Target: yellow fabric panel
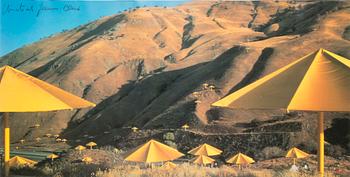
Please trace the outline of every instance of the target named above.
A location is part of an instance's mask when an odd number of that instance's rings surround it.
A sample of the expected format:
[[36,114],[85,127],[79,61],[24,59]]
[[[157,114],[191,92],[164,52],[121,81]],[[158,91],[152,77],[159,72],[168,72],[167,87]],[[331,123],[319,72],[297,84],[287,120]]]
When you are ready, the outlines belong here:
[[188,153],[194,155],[198,155],[213,156],[221,154],[222,152],[221,150],[217,148],[205,143],[206,144],[203,144],[189,151]]
[[9,165],[12,167],[18,167],[25,166],[30,165],[28,166],[36,164],[38,162],[29,159],[18,156],[15,156],[9,160]]
[[54,86],[47,83],[8,66],[0,68],[0,75],[2,75],[0,82],[0,112],[31,112],[48,111],[68,109],[90,107],[96,105],[78,97]]
[[341,62],[326,53],[321,49],[316,56],[314,60],[309,69],[305,75],[303,80],[299,86],[288,108],[288,109],[293,110],[321,111],[350,111],[350,68]]
[[146,143],[140,146],[134,151],[128,155],[125,159],[127,161],[144,162],[148,163],[153,162],[159,162],[173,160],[178,158],[184,155],[175,149],[159,142],[154,140],[151,140]]
[[292,148],[287,152],[286,157],[291,158],[304,158],[308,156],[309,156],[309,154],[299,149],[294,147],[295,148]]
[[215,160],[207,156],[203,155],[200,155],[198,156],[191,160],[193,161],[190,162],[197,164],[204,165],[213,163]]
[[214,103],[213,106],[227,107],[237,109],[237,108],[250,109],[280,109],[295,110],[318,111],[350,111],[350,60],[323,49],[319,50],[300,59],[268,75]]
[[341,56],[331,52],[327,50],[323,49],[323,51],[325,55],[329,55],[330,57],[334,58],[338,61],[342,63],[350,68],[350,60]]
[[238,164],[236,165],[247,164],[254,163],[255,161],[250,157],[244,154],[240,153],[239,153],[234,156],[230,158],[226,161],[227,163]]

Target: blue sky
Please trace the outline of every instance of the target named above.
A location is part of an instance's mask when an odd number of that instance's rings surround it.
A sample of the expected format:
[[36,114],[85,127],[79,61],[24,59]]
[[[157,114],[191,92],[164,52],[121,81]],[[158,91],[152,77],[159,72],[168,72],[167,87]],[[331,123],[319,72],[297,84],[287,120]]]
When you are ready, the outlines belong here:
[[24,45],[40,40],[40,38],[48,36],[55,33],[60,32],[65,29],[71,29],[77,26],[101,18],[99,17],[116,14],[120,11],[138,6],[142,7],[145,6],[175,6],[183,3],[187,0],[155,0],[138,1],[134,0],[111,0],[107,1],[97,0],[83,0],[79,1],[73,0],[67,0],[63,1],[59,0],[1,0],[1,13],[0,38],[1,42],[0,49],[0,57]]

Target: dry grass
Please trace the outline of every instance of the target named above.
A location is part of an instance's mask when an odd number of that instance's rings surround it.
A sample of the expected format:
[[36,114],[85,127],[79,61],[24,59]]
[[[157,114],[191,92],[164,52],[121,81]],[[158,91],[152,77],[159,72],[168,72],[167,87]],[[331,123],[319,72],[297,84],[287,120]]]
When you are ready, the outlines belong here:
[[[316,174],[308,174],[296,172],[292,172],[287,170],[277,171],[266,169],[260,169],[248,168],[241,170],[227,166],[223,166],[219,168],[215,168],[203,167],[186,163],[178,165],[175,169],[165,169],[160,167],[146,168],[141,168],[136,165],[127,165],[117,166],[107,171],[98,171],[96,174],[97,177],[314,177],[319,176]],[[326,177],[332,177],[336,175],[330,173],[326,173]]]

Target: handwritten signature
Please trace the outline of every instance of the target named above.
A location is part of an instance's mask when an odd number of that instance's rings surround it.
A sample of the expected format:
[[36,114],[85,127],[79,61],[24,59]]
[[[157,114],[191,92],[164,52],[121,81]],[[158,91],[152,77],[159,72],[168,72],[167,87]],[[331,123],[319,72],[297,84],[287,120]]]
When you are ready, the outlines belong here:
[[35,14],[36,17],[40,16],[42,13],[47,12],[59,11],[64,12],[80,11],[80,6],[75,6],[71,4],[64,4],[61,6],[57,6],[55,7],[47,5],[43,3],[39,4],[24,4],[22,1],[20,4],[16,5],[11,4],[7,4],[4,9],[3,14],[18,13],[31,13]]

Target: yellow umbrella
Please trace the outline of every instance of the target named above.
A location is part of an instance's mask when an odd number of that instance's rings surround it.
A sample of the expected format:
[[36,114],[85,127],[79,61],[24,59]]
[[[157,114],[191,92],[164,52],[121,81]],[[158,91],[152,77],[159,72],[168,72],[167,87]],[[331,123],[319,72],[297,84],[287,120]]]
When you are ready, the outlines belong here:
[[22,144],[26,141],[23,139],[21,139],[20,142]]
[[205,155],[200,155],[191,160],[192,163],[197,163],[195,164],[203,165],[212,164],[215,160]]
[[35,142],[40,142],[41,140],[40,136],[39,138],[38,136],[35,140],[37,141]]
[[90,163],[94,160],[90,157],[85,157],[81,160],[86,163]]
[[39,128],[40,126],[40,124],[35,124],[34,126],[35,128]]
[[92,147],[98,145],[94,142],[90,142],[85,145],[91,148],[89,149],[92,149]]
[[53,135],[48,133],[44,135],[46,136],[45,137],[51,138],[50,137]]
[[256,162],[250,157],[244,154],[240,153],[237,154],[225,161],[228,163],[237,164],[237,165],[244,164],[248,164]]
[[62,140],[61,138],[58,138],[54,141],[59,142],[63,141]]
[[12,157],[9,161],[9,165],[12,167],[16,167],[31,166],[37,163],[38,162],[29,159],[18,156],[16,156]]
[[221,150],[210,145],[205,143],[206,144],[203,144],[189,151],[188,153],[194,155],[198,155],[213,156],[221,154],[222,152]]
[[5,66],[0,69],[0,112],[3,112],[4,142],[4,157],[5,177],[9,176],[10,144],[9,112],[30,112],[49,111],[70,109],[94,106],[94,104],[71,94],[45,82],[24,73],[9,66]]
[[60,157],[55,154],[50,154],[46,157],[49,159],[51,159],[51,161],[52,161],[57,158]]
[[318,166],[320,174],[324,175],[324,134],[323,121],[325,111],[340,111],[345,112],[350,111],[350,60],[323,49],[319,50],[299,59],[284,67],[260,79],[214,103],[213,106],[233,108],[254,109],[280,109],[304,111],[313,111],[320,112],[318,122],[319,135],[318,160],[319,166]]
[[203,83],[205,84],[202,84],[205,89],[208,88],[209,84],[207,83]]
[[175,163],[169,161],[165,162],[162,166],[162,168],[169,170],[170,169],[176,168],[177,165]]
[[189,127],[189,125],[185,124],[181,127],[185,130],[187,130]]
[[60,135],[56,134],[52,136],[54,136],[54,138],[58,138],[59,136]]
[[67,139],[62,139],[61,142],[65,142],[63,143],[67,142]]
[[304,158],[308,156],[309,156],[309,154],[295,147],[292,148],[287,152],[286,157],[289,158],[293,158],[293,162],[295,166],[296,159],[299,158]]
[[176,159],[184,155],[177,150],[173,148],[154,140],[151,140],[146,143],[136,148],[136,150],[134,151],[125,158],[126,161],[143,162],[149,163],[154,162],[160,162],[172,160]]
[[133,127],[131,128],[133,132],[135,132],[139,129],[137,127]]
[[242,164],[250,164],[255,162],[252,158],[244,154],[240,153],[236,154],[236,155],[232,157],[225,161],[228,163],[239,165],[239,169],[240,168]]
[[81,151],[86,149],[87,148],[81,145],[78,145],[78,146],[73,149],[80,151],[79,152],[81,155]]

